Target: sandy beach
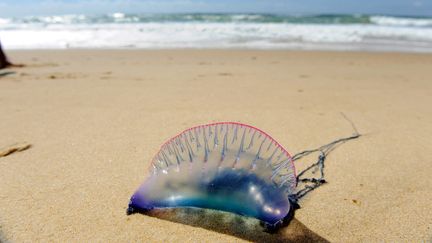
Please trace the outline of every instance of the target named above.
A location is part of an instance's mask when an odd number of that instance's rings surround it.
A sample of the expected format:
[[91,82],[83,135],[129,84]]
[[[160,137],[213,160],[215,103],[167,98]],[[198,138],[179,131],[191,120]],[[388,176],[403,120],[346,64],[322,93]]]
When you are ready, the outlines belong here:
[[[147,242],[228,241],[327,240],[333,242],[407,241],[416,242],[432,240],[432,54],[226,50],[70,50],[56,51],[35,51],[8,51],[10,58],[17,63],[25,63],[26,68],[0,70],[0,149],[27,141],[32,147],[0,158],[0,241],[11,242],[36,241],[46,242],[91,241],[143,241]],[[322,145],[353,133],[350,125],[341,115],[341,111],[352,120],[363,136],[340,146],[331,153],[326,162],[325,175],[327,183],[304,198],[292,224],[277,234],[271,235],[260,231],[241,233],[231,229],[217,230],[209,216],[200,227],[138,214],[126,216],[125,212],[130,197],[145,178],[150,160],[167,139],[192,126],[221,121],[234,121],[253,125],[269,133],[292,154]]]

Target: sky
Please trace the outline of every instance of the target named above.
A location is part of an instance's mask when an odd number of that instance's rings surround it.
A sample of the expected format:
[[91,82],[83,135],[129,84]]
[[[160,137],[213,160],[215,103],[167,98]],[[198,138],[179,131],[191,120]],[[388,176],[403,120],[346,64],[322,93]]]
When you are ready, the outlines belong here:
[[168,13],[191,12],[207,12],[228,13],[233,12],[295,14],[379,14],[413,16],[432,16],[432,0],[90,0],[88,1],[82,0],[0,0],[0,17],[8,17],[31,16],[63,14],[99,14],[120,12],[127,13]]

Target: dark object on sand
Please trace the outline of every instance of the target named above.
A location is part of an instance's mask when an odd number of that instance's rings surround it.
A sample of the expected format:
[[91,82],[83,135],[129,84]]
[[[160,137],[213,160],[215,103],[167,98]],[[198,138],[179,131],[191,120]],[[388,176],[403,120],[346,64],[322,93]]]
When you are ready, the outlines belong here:
[[[204,208],[224,211],[254,218],[260,221],[267,232],[274,232],[286,225],[293,219],[294,211],[299,208],[297,201],[311,191],[325,183],[324,176],[324,162],[327,156],[337,145],[360,136],[354,126],[355,133],[349,137],[339,139],[313,150],[307,150],[292,156],[277,142],[266,133],[259,129],[248,125],[232,122],[223,122],[194,127],[188,129],[166,142],[151,163],[151,174],[135,193],[130,200],[127,213],[148,213],[154,209],[191,207],[192,208]],[[320,153],[318,161],[297,175],[294,166],[294,161],[315,152]],[[320,174],[319,178],[304,178],[305,172],[319,170]]]
[[4,52],[3,51],[1,44],[0,42],[0,69],[1,69],[9,67],[22,67],[25,65],[19,64],[13,64],[10,62],[8,60]]
[[0,157],[4,157],[16,152],[20,152],[29,149],[32,145],[26,142],[21,142],[23,143],[17,143],[0,149]]

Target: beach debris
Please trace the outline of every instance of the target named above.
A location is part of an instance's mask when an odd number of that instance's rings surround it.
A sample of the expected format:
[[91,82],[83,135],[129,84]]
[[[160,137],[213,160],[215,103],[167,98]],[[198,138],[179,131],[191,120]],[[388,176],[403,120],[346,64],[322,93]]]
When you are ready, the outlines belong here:
[[4,157],[16,152],[20,152],[28,149],[32,146],[31,144],[26,142],[21,142],[23,143],[17,143],[0,149],[0,157]]
[[[151,215],[153,210],[173,208],[203,208],[224,211],[258,219],[264,227],[265,231],[274,232],[291,221],[294,215],[294,211],[299,208],[298,200],[325,183],[324,174],[324,164],[326,157],[337,145],[360,136],[354,126],[355,134],[349,137],[339,139],[318,148],[304,151],[292,156],[281,145],[265,132],[253,126],[235,122],[222,122],[198,126],[186,130],[164,143],[151,162],[150,175],[132,196],[128,204],[127,214],[140,213]],[[319,153],[318,160],[297,175],[294,164],[295,161],[317,152]],[[320,170],[320,177],[314,178],[306,177],[306,172]]]

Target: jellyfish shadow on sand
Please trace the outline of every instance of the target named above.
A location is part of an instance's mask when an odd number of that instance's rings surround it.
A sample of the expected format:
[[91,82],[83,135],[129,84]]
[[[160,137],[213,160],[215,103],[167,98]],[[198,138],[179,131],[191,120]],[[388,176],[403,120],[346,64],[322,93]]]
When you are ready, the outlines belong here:
[[329,242],[309,229],[303,224],[295,218],[292,219],[287,227],[284,227],[273,233],[265,232],[259,221],[255,219],[221,211],[198,208],[172,208],[168,209],[157,209],[147,212],[146,215],[173,222],[206,229],[220,233],[255,242]]

